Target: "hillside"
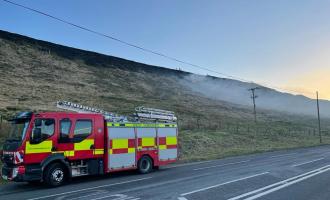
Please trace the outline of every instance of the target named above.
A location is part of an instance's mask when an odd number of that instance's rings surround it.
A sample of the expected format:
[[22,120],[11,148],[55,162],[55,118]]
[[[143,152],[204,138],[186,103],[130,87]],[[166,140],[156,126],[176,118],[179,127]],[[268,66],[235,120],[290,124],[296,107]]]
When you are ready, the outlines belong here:
[[[316,101],[301,95],[291,95],[293,94],[279,92],[275,90],[252,83],[247,83],[233,80],[223,79],[215,77],[194,75],[187,76],[180,82],[193,90],[201,93],[208,97],[224,101],[231,102],[242,105],[251,105],[251,98],[250,100],[251,92],[247,89],[255,87],[260,87],[256,90],[257,100],[257,104],[259,108],[289,113],[307,115],[311,116],[315,116],[316,112]],[[329,118],[330,116],[330,102],[326,100],[320,100],[321,116]]]
[[[172,110],[176,112],[179,118],[180,129],[188,131],[182,137],[187,139],[182,145],[187,155],[189,149],[205,141],[200,134],[205,133],[206,138],[209,130],[213,134],[218,132],[219,140],[227,141],[222,139],[226,134],[231,133],[230,137],[237,136],[240,143],[237,144],[241,149],[241,141],[251,143],[251,139],[257,140],[258,134],[266,135],[259,149],[255,148],[245,152],[270,150],[276,148],[287,148],[297,146],[315,145],[318,141],[315,132],[317,126],[316,119],[312,114],[314,106],[309,98],[285,94],[263,87],[257,103],[263,108],[258,110],[258,125],[254,124],[249,95],[246,90],[251,84],[234,80],[196,75],[186,72],[148,65],[110,56],[63,46],[42,41],[11,33],[0,31],[0,112],[6,118],[20,110],[35,110],[39,111],[56,110],[54,103],[58,100],[67,100],[91,106],[95,106],[103,109],[121,114],[131,114],[134,108],[141,105]],[[323,118],[322,124],[324,129],[324,134],[328,133],[330,120]],[[321,106],[324,110],[329,108],[330,102],[324,101]],[[195,133],[198,139],[196,141],[191,138]],[[245,140],[239,140],[239,135],[244,135]],[[322,116],[329,116],[330,112],[325,112]],[[278,145],[285,140],[287,145]],[[275,141],[276,145],[264,141]],[[213,156],[223,156],[219,152]],[[236,142],[231,146],[236,148]],[[309,108],[305,111],[301,108]]]

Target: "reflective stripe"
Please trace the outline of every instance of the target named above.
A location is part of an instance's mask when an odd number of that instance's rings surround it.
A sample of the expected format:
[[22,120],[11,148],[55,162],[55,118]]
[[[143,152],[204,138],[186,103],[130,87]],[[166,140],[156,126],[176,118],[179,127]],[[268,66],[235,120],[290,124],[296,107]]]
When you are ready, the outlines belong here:
[[166,137],[166,145],[176,145],[177,143],[177,137]]
[[135,148],[128,148],[128,153],[135,153]]
[[110,148],[114,149],[117,149],[128,148],[128,139],[112,139],[112,147]]
[[147,138],[142,138],[142,145],[143,147],[150,146],[154,146],[155,144],[155,138],[153,137],[149,137]]
[[64,156],[74,156],[74,153],[76,152],[72,151],[64,151]]
[[158,124],[157,128],[158,127],[162,127],[160,128],[165,127],[177,127],[177,125],[175,124]]
[[55,154],[58,153],[62,153],[65,154],[63,155],[67,157],[70,156],[74,156],[74,151],[56,151],[51,153]]
[[[94,139],[86,139],[82,141],[74,144],[74,150],[56,151],[53,152],[51,151],[52,147],[52,142],[51,140],[47,140],[42,142],[38,144],[30,144],[30,142],[28,141],[26,142],[26,146],[25,150],[26,154],[39,153],[63,153],[66,157],[75,155],[75,151],[84,150],[90,150],[91,145],[95,144],[94,143]],[[102,149],[96,149],[94,152],[95,155],[103,154],[104,150]]]
[[94,151],[94,155],[97,155],[104,154],[104,149],[95,149]]
[[148,124],[132,123],[116,123],[108,122],[107,125],[109,127],[177,127],[177,125],[175,124]]
[[48,140],[44,141],[38,144],[30,144],[30,143],[28,140],[26,143],[25,152],[26,154],[41,153],[51,153],[52,146],[52,142],[51,140]]
[[126,148],[122,149],[109,149],[109,152],[107,153],[112,154],[124,154],[135,153],[136,149],[135,151],[135,148]]
[[95,144],[94,143],[94,139],[86,139],[78,143],[74,143],[74,150],[90,150],[91,145]]
[[160,137],[159,140],[159,149],[161,150],[170,149],[177,148],[177,137],[175,136],[168,136],[166,137]]

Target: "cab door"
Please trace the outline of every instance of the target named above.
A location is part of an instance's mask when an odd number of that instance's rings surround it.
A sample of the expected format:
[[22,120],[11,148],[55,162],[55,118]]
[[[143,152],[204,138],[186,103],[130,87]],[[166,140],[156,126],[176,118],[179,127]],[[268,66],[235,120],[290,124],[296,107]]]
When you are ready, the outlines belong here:
[[66,157],[70,160],[76,160],[89,159],[94,158],[95,144],[95,120],[93,116],[85,115],[81,114],[76,114],[74,115],[66,115],[68,116],[63,115],[59,120],[58,125],[59,123],[59,134],[57,147],[56,149],[58,153],[63,153],[65,157]]
[[73,145],[74,153],[73,159],[76,160],[95,158],[95,153],[94,155],[95,147],[95,137],[96,133],[95,126],[95,121],[94,117],[88,117],[88,115],[79,115],[73,119],[73,124],[70,135],[70,141],[71,139]]
[[63,115],[59,118],[58,122],[59,128],[58,127],[59,132],[58,137],[57,144],[55,148],[56,152],[65,154],[64,155],[64,156],[69,158],[74,156],[74,143],[72,142],[72,138],[70,138],[70,133],[72,133],[73,129],[73,123],[72,119],[68,116]]
[[26,164],[33,163],[37,163],[43,160],[47,157],[52,154],[52,151],[55,144],[54,141],[55,135],[55,118],[49,117],[41,117],[39,118],[35,118],[31,123],[32,128],[30,137],[28,139],[25,144],[25,153],[24,160]]

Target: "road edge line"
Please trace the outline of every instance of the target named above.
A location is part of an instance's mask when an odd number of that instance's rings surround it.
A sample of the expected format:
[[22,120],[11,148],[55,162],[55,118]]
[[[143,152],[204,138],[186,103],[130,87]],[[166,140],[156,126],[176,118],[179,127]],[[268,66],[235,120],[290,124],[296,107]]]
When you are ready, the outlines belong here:
[[207,187],[191,191],[192,192],[188,192],[186,193],[180,194],[180,196],[184,196],[199,192],[214,188],[228,184],[243,180],[259,176],[264,175],[270,173],[268,172],[262,172],[264,173],[260,173],[256,174],[241,178],[229,181],[222,183]]

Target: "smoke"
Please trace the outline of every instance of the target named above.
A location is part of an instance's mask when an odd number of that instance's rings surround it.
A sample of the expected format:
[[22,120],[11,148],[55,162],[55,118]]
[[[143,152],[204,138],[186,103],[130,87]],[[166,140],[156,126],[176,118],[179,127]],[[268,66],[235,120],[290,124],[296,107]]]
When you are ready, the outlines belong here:
[[[247,89],[255,87],[260,87],[256,92],[257,98],[256,100],[257,108],[267,109],[294,114],[300,114],[316,116],[316,101],[301,95],[293,95],[288,93],[284,93],[265,87],[252,83],[248,83],[235,80],[192,74],[185,77],[178,82],[194,91],[213,99],[225,101],[236,104],[239,104],[245,106],[252,106],[251,93],[252,92]],[[324,117],[330,117],[330,101],[320,100],[321,114]]]

